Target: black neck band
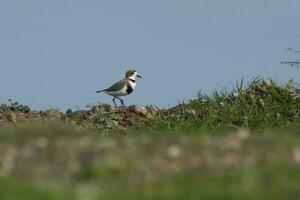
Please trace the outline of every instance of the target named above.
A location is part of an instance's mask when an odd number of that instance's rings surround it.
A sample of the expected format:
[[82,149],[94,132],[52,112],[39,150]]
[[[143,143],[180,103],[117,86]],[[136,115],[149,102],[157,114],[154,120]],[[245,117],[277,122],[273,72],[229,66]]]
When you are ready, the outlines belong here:
[[137,82],[134,80],[129,78],[129,80],[133,82],[133,83]]

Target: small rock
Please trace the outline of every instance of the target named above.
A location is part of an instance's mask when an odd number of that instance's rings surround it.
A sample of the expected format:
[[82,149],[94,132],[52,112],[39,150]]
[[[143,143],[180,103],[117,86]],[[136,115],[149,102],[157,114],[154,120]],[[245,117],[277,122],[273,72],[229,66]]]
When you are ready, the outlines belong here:
[[299,147],[295,149],[294,149],[292,153],[293,157],[295,162],[299,164],[300,162],[300,148]]
[[147,114],[147,109],[145,107],[139,106],[131,106],[127,108],[129,109],[127,110],[132,111],[137,114],[142,116],[146,116]]
[[12,112],[8,113],[6,117],[9,122],[13,122],[13,123],[17,122],[17,117],[16,113]]
[[195,116],[196,115],[196,111],[192,109],[186,109],[185,112],[190,115]]
[[201,101],[203,103],[207,103],[208,101],[208,99],[204,98],[202,98]]
[[167,155],[171,158],[178,158],[182,153],[181,148],[177,145],[173,145],[169,147],[168,147],[167,151]]
[[235,99],[236,98],[239,96],[239,93],[237,92],[233,92],[232,95]]
[[271,87],[272,85],[272,81],[270,80],[264,80],[263,83],[266,87]]
[[265,104],[262,98],[260,98],[258,102],[258,103],[261,107],[265,107]]
[[114,120],[112,120],[112,122],[115,127],[119,126],[119,125],[118,121]]
[[221,108],[224,108],[225,107],[225,103],[223,102],[218,103],[220,104]]

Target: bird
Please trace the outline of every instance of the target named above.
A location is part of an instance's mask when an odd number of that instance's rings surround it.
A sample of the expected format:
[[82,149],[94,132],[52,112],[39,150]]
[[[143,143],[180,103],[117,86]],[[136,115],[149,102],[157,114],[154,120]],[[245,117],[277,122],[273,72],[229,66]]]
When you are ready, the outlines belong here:
[[115,107],[117,107],[117,103],[116,105],[115,99],[117,99],[120,101],[122,106],[124,106],[125,105],[123,99],[119,98],[122,96],[125,96],[131,94],[135,88],[136,84],[136,78],[142,78],[134,69],[130,69],[126,71],[125,78],[117,82],[110,87],[109,88],[97,91],[96,93],[100,93],[103,92],[109,95],[114,97],[113,100]]

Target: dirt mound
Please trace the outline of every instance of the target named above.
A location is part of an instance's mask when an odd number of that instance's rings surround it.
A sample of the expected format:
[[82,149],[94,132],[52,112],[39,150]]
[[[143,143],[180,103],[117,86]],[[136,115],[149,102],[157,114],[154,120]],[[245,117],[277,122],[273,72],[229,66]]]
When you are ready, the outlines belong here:
[[149,106],[144,107],[140,106],[132,105],[128,107],[121,107],[115,108],[108,104],[101,104],[91,108],[87,110],[81,110],[73,111],[69,109],[66,113],[61,112],[58,108],[51,108],[47,110],[43,111],[26,111],[10,107],[2,112],[0,110],[0,126],[7,126],[11,125],[15,123],[21,123],[32,122],[36,120],[57,120],[65,122],[70,124],[83,125],[101,126],[104,128],[125,128],[134,125],[145,124],[148,120],[153,118],[155,111],[156,110]]

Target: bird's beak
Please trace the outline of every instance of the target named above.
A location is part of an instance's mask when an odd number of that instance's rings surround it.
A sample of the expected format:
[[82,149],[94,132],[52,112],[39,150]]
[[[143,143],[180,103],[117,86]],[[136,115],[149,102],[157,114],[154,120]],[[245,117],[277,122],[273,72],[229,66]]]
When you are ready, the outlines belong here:
[[137,75],[138,78],[143,78],[139,75]]

